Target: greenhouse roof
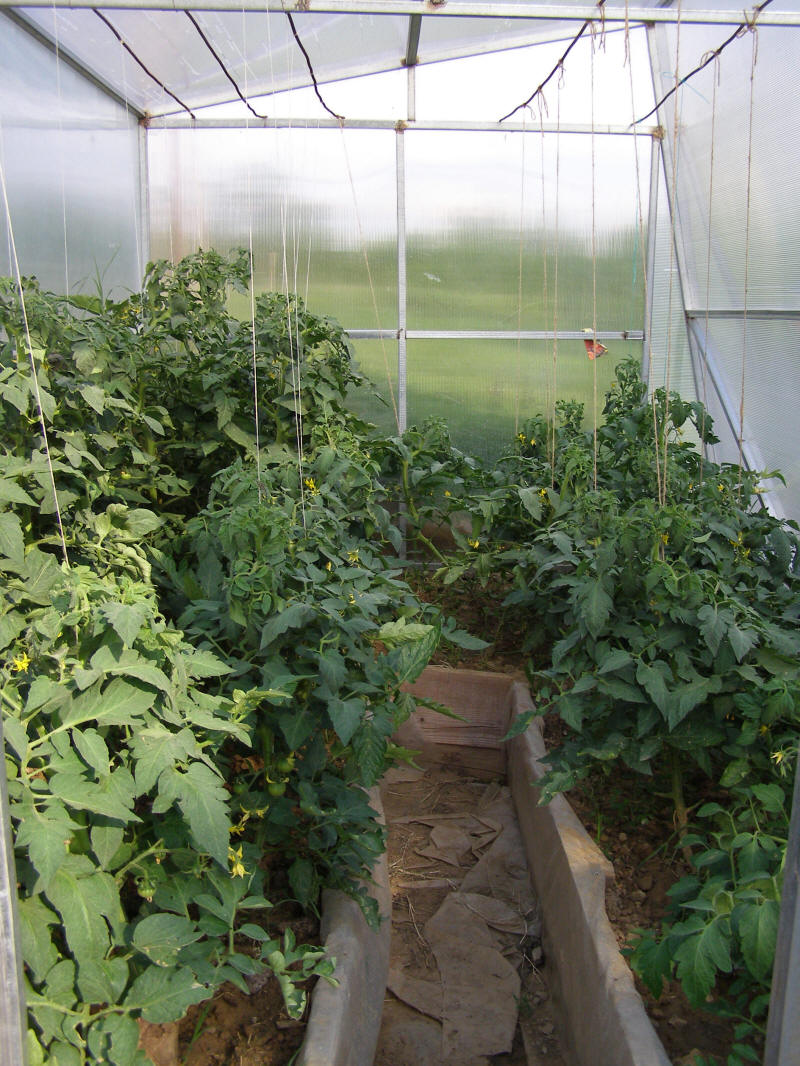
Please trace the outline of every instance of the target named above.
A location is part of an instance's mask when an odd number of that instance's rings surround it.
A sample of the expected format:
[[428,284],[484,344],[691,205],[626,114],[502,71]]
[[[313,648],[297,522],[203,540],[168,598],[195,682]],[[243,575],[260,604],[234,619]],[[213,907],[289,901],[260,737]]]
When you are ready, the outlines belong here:
[[[543,4],[531,0],[491,3],[480,0],[301,0],[292,6],[264,0],[111,0],[98,9],[89,0],[41,0],[14,6],[0,0],[0,7],[14,20],[25,22],[67,61],[74,63],[142,115],[158,116],[233,101],[240,95],[248,100],[312,84],[312,75],[320,83],[575,36],[582,20],[620,26],[646,21],[675,21],[737,25],[748,16],[736,0],[715,3],[687,0],[676,7],[663,0],[641,0],[634,5],[621,0],[608,0],[601,5],[571,2]],[[759,25],[799,25],[800,0],[773,0],[758,13]]]

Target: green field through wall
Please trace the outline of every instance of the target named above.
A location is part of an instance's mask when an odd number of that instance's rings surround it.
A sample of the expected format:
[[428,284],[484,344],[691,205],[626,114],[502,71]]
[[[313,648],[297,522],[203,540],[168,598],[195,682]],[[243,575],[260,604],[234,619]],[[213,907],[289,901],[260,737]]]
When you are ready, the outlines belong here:
[[[504,234],[486,242],[464,233],[409,238],[407,262],[407,325],[410,330],[580,330],[595,324],[597,330],[641,330],[643,318],[641,254],[634,231],[624,231],[599,242],[593,262],[589,240],[561,238],[556,256],[555,244],[532,239],[520,252],[518,235]],[[594,362],[588,360],[582,340],[559,341],[554,356],[553,341],[446,340],[407,341],[407,419],[410,426],[432,416],[446,419],[457,447],[488,459],[501,453],[528,416],[551,411],[555,397],[584,403],[586,425],[602,420],[603,399],[618,361],[629,354],[641,360],[641,342],[608,341],[608,354]],[[392,242],[381,242],[364,251],[318,248],[301,271],[288,271],[288,287],[304,295],[310,310],[333,317],[348,329],[397,329],[397,256]],[[354,340],[357,361],[387,403],[357,392],[352,399],[358,412],[387,432],[396,429],[391,391],[397,404],[397,341]],[[287,281],[279,259],[263,249],[254,251],[257,290],[284,288]],[[231,304],[236,314],[249,315],[249,300],[237,295]]]

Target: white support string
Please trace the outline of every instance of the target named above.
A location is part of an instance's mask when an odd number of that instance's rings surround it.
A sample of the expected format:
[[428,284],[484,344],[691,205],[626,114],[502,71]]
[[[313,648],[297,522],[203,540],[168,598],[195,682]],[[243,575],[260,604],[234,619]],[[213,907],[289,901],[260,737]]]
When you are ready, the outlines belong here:
[[[701,456],[706,459],[707,446],[705,442],[706,428],[707,384],[707,356],[710,324],[709,317],[711,267],[712,225],[714,194],[715,144],[717,103],[717,91],[720,75],[720,63],[718,55],[714,61],[713,74],[712,104],[711,119],[708,206],[708,223],[706,257],[706,267],[704,347],[701,364],[702,395],[703,411],[701,422]],[[701,461],[699,483],[702,488],[705,470],[705,463]]]
[[757,28],[754,20],[750,27],[752,42],[750,77],[746,187],[745,236],[742,332],[742,348],[738,448],[738,479],[737,490],[740,498],[742,486],[746,363],[747,343],[749,280],[749,256],[751,217],[753,121],[754,107],[754,85],[758,45]]
[[[592,344],[597,345],[597,293],[596,289],[597,275],[596,226],[596,166],[595,143],[595,29],[592,23],[591,31],[590,76],[591,124],[591,204],[592,288]],[[597,358],[592,360],[593,378],[593,489],[597,491],[598,481],[598,405]]]
[[18,258],[8,197],[2,148],[2,126],[0,126],[0,181],[14,269],[19,295],[29,360],[31,368],[34,397],[36,402],[47,465],[64,565],[69,567],[69,559],[50,449],[45,415],[43,408],[24,293],[21,272]]
[[[253,406],[257,492],[259,503],[263,502],[263,490],[261,473],[259,390],[255,312],[255,275],[253,241],[252,156],[248,151],[247,160],[246,192],[248,221],[248,253],[251,349],[253,384]],[[244,56],[244,97],[249,100],[248,81],[248,63]],[[242,9],[242,39],[246,40],[246,15]],[[249,127],[249,116],[245,113],[245,138]]]
[[53,35],[55,51],[56,69],[56,82],[58,103],[59,159],[59,170],[62,214],[63,243],[65,285],[65,294],[70,295],[69,260],[66,202],[65,165],[65,141],[63,125],[63,108],[61,78],[60,47],[58,29],[57,10],[54,3],[52,8],[53,26]]
[[527,138],[524,128],[526,123],[527,113],[527,107],[523,112],[523,132],[521,138],[520,206],[519,213],[518,248],[517,309],[516,368],[516,383],[514,409],[514,432],[516,436],[519,432],[520,408],[520,398],[522,374],[521,343],[522,319],[523,275],[524,220],[525,212],[526,156],[526,146]]
[[563,67],[557,83],[556,138],[554,217],[554,241],[555,245],[553,279],[553,338],[552,361],[552,397],[550,453],[551,475],[551,488],[555,488],[556,419],[557,383],[558,335],[558,317],[559,245],[560,241],[559,226],[560,172],[560,134],[561,92],[563,80]]
[[[381,323],[375,287],[365,237],[361,220],[355,183],[347,147],[344,124],[340,122],[340,128],[345,164],[352,197],[357,231],[366,270],[376,328],[380,328]],[[388,355],[383,337],[380,341],[385,367],[389,393],[398,433],[400,433],[401,421],[391,377]]]

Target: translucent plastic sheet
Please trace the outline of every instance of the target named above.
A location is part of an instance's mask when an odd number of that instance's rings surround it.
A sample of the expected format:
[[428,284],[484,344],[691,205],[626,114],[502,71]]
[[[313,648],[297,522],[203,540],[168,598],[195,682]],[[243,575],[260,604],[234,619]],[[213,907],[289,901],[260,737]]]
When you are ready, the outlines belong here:
[[[592,191],[592,140],[590,136],[448,132],[416,132],[406,133],[409,303],[409,329],[552,330],[579,330],[596,324],[598,330],[642,329],[643,256],[639,231],[639,197],[646,201],[649,170],[649,138],[640,149],[640,191],[637,195],[633,138],[595,137],[594,198]],[[556,237],[556,189],[558,193],[558,233]]]
[[[741,320],[714,321],[710,323],[707,344],[709,363],[705,386],[711,412],[715,417],[715,432],[722,440],[715,450],[715,459],[738,463],[738,445],[740,404],[744,413],[744,444],[755,468],[770,471],[779,470],[786,480],[786,487],[776,483],[772,486],[786,514],[800,518],[800,453],[797,446],[797,412],[794,400],[800,393],[800,363],[796,357],[800,347],[800,322],[759,321],[748,318],[746,323]],[[697,322],[701,344],[705,323]]]
[[202,247],[224,251],[253,244],[256,290],[298,291],[314,312],[330,314],[348,328],[397,328],[397,294],[395,172],[395,139],[392,131],[286,130],[253,130],[154,132],[150,135],[151,192],[151,241],[154,256],[176,258]]
[[[11,221],[22,274],[35,274],[43,286],[58,291],[95,291],[98,284],[107,292],[138,287],[142,275],[143,257],[140,245],[139,138],[137,123],[118,104],[78,75],[4,17],[0,22],[0,152],[8,193]],[[4,206],[0,196],[0,274],[13,274],[10,240]]]

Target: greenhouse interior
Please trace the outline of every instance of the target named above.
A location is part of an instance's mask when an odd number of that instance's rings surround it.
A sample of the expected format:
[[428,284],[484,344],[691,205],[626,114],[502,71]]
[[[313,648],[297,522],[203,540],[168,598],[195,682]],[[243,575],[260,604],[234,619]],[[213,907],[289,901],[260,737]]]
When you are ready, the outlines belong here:
[[[656,1042],[631,1064],[797,1063],[799,820],[792,814],[800,714],[800,436],[800,176],[791,145],[799,120],[800,1],[578,0],[110,0],[0,0],[0,557],[4,743],[0,1034],[11,1064],[338,1064],[293,1043],[274,1058],[196,1058],[223,986],[250,996],[269,973],[290,1032],[337,970],[314,927],[300,945],[278,902],[317,916],[323,888],[351,897],[370,931],[382,926],[369,875],[386,842],[369,790],[415,760],[396,735],[417,706],[410,690],[430,664],[512,673],[529,684],[533,708],[506,722],[507,740],[542,728],[550,751],[532,806],[566,794],[620,876],[637,833],[653,843],[631,859],[632,889],[651,910],[616,933]],[[401,1058],[384,1031],[350,1066],[620,1064],[615,1051],[587,1058],[573,1032],[543,1059],[519,1033],[473,1057],[457,1051],[444,999],[440,1057]],[[181,1028],[169,1055],[146,1043],[146,1025]],[[652,855],[670,856],[671,883],[656,901]],[[602,826],[616,818],[622,851],[615,856]]]

